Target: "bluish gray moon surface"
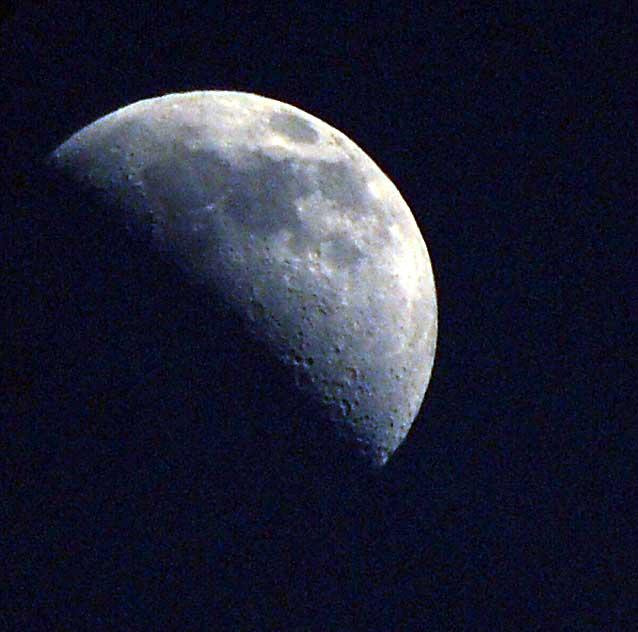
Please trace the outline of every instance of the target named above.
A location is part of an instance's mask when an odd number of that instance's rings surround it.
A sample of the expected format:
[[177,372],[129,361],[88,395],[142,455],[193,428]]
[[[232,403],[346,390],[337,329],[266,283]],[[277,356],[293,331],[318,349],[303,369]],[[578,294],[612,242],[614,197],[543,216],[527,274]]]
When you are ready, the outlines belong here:
[[53,152],[50,163],[80,186],[100,191],[122,223],[149,231],[153,247],[222,301],[246,323],[246,335],[260,341],[276,362],[290,369],[292,389],[319,404],[337,437],[344,437],[371,466],[382,466],[405,438],[421,406],[432,370],[437,334],[437,309],[434,279],[426,245],[410,209],[392,182],[356,144],[326,123],[292,106],[253,94],[228,91],[196,91],[143,100],[120,109],[83,128]]

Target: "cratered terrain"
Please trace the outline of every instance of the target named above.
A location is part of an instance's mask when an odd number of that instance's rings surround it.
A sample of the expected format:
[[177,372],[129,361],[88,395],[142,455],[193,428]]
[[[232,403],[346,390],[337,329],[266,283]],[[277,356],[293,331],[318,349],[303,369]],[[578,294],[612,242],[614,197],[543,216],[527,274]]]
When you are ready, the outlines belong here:
[[131,235],[144,235],[150,248],[235,314],[248,338],[265,349],[270,359],[288,373],[290,395],[312,403],[313,416],[303,421],[307,428],[319,423],[370,465],[383,465],[402,442],[420,408],[431,373],[437,334],[437,305],[432,270],[426,246],[410,209],[391,181],[355,143],[324,122],[292,106],[253,94],[227,91],[197,91],[144,100],[122,108],[81,129],[52,153],[49,163],[79,190],[96,194]]

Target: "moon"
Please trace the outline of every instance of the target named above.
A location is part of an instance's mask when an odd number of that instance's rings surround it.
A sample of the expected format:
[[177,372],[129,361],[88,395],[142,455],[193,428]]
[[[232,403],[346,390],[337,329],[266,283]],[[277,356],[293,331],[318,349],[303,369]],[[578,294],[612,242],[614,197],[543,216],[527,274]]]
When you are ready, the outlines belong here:
[[437,333],[437,302],[432,268],[426,245],[409,207],[388,177],[353,141],[323,121],[291,105],[257,95],[231,91],[198,91],[151,98],[123,107],[78,131],[51,154],[50,165],[85,189],[99,192],[127,228],[147,233],[154,248],[229,307],[245,323],[246,335],[263,343],[277,363],[290,369],[292,389],[319,405],[336,436],[348,444],[373,467],[383,466],[404,440],[422,404],[433,365]]

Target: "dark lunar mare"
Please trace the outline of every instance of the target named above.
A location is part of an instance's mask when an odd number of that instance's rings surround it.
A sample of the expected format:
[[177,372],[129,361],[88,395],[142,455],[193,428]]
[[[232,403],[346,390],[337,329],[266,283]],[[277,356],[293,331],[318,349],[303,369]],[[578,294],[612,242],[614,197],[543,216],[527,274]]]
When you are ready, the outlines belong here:
[[[291,159],[277,160],[256,149],[243,169],[229,164],[223,157],[212,150],[188,153],[181,157],[176,169],[174,157],[166,159],[159,156],[143,171],[144,188],[152,204],[160,208],[179,208],[183,216],[165,218],[180,235],[178,242],[191,256],[198,251],[198,244],[193,242],[193,230],[187,223],[179,231],[180,221],[190,222],[193,212],[212,204],[216,207],[216,211],[258,239],[270,237],[284,229],[289,230],[293,238],[292,245],[297,254],[303,255],[319,246],[317,235],[307,228],[301,220],[296,207],[296,202],[318,190],[339,209],[357,209],[358,221],[365,221],[377,202],[367,194],[366,182],[348,162],[336,162],[300,160],[296,169]],[[331,237],[338,265],[355,265],[362,256],[361,251],[347,234],[335,230]],[[317,172],[310,180],[307,171],[310,167]],[[202,246],[208,243],[210,236],[203,239]]]

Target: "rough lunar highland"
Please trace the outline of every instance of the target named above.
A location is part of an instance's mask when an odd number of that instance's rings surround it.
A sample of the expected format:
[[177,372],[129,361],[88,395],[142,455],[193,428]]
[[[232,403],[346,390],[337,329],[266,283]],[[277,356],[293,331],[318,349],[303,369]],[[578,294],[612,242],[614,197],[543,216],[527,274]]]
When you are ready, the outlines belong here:
[[296,387],[321,405],[337,434],[351,441],[372,465],[383,465],[404,439],[422,403],[432,369],[437,329],[436,294],[427,248],[409,208],[391,181],[360,148],[336,129],[293,106],[252,94],[223,91],[200,91],[143,100],[109,114],[76,133],[50,156],[55,168],[106,196],[125,224],[151,232],[154,245],[200,283],[204,283],[247,323],[250,335],[266,343],[272,356],[294,371]]

